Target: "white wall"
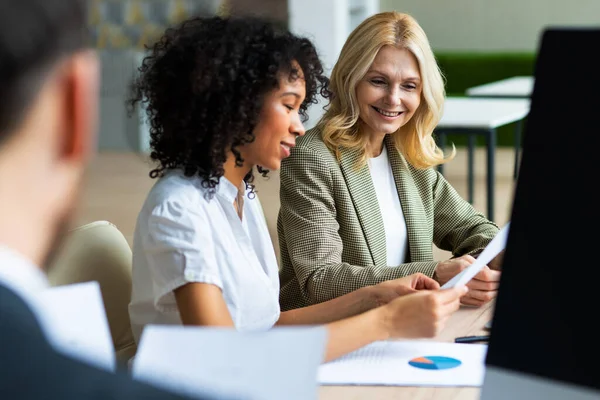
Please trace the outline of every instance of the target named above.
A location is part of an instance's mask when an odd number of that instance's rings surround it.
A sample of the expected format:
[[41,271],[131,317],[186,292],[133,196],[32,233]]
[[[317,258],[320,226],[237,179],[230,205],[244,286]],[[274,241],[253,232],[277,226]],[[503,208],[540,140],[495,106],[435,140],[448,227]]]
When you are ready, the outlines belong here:
[[[378,0],[288,0],[288,15],[289,29],[293,32],[311,39],[317,50],[328,75],[336,61],[347,37],[352,29],[365,18],[380,11]],[[307,130],[313,127],[323,113],[323,100],[318,104],[313,105],[308,109],[309,119],[304,125]]]
[[539,37],[544,27],[550,25],[591,25],[600,26],[600,0],[380,0],[381,11],[395,10],[408,13],[415,17],[426,32],[434,50],[481,51],[536,51]]

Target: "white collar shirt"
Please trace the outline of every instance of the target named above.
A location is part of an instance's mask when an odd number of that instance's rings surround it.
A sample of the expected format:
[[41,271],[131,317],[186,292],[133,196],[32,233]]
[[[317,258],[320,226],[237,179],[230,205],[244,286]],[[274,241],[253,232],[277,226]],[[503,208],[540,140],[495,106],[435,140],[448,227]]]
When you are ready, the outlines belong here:
[[220,288],[235,326],[239,330],[263,330],[271,328],[279,318],[279,282],[277,261],[258,197],[248,198],[247,193],[243,203],[243,219],[240,219],[233,205],[238,193],[238,188],[222,176],[212,198],[207,195],[208,188],[203,187],[201,177],[185,177],[181,171],[171,170],[157,181],[149,193],[138,216],[134,234],[133,253],[132,298],[128,308],[134,337],[138,342],[144,327],[149,324],[181,324],[173,290],[188,283],[197,282],[212,284]]
[[15,251],[4,246],[0,246],[0,284],[11,290],[21,298],[30,308],[37,320],[47,339],[52,342],[54,337],[60,337],[60,331],[54,322],[50,313],[48,313],[48,306],[39,295],[51,287],[50,286],[46,273],[29,259]]
[[39,319],[39,306],[37,300],[37,295],[42,291],[48,288],[49,285],[46,274],[36,265],[31,261],[17,252],[4,246],[0,245],[0,284],[6,287],[14,292],[26,302],[32,309]]

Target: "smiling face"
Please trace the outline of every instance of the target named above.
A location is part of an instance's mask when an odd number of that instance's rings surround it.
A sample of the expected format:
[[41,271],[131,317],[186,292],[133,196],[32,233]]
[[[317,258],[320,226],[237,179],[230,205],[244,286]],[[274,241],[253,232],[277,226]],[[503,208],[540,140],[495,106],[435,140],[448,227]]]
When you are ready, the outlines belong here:
[[266,94],[264,100],[258,123],[254,130],[255,140],[251,143],[245,145],[241,152],[248,165],[259,165],[270,170],[280,169],[281,161],[290,155],[291,148],[295,146],[296,137],[304,135],[305,131],[300,118],[299,109],[305,98],[306,94],[305,81],[301,71],[297,65],[299,72],[297,76],[291,77],[287,74],[282,74],[279,81],[279,87]]
[[420,103],[422,88],[422,83],[417,60],[409,50],[386,45],[380,49],[368,71],[357,86],[356,94],[359,105],[360,118],[364,132],[369,135],[382,135],[395,132],[412,118]]

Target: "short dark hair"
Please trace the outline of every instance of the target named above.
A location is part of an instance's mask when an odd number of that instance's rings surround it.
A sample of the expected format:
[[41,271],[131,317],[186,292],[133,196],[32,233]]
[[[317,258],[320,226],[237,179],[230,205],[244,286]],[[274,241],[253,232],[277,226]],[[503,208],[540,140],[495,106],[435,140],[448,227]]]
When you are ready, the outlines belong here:
[[[267,20],[254,17],[195,17],[167,30],[157,43],[152,46],[139,69],[140,73],[133,85],[133,93],[129,103],[132,108],[138,101],[145,105],[150,124],[151,158],[159,165],[149,173],[151,177],[160,177],[167,169],[181,169],[186,176],[201,176],[205,186],[213,190],[223,173],[223,165],[229,151],[233,152],[239,166],[243,161],[237,148],[254,140],[254,129],[257,123],[265,94],[278,87],[281,74],[285,74],[291,79],[296,79],[301,71],[306,85],[306,97],[299,112],[305,121],[308,105],[317,102],[317,93],[327,96],[328,81],[314,46],[309,39],[297,36]],[[251,189],[252,176],[251,172],[245,179]],[[302,70],[297,72],[296,62]],[[259,170],[265,175],[269,171]]]
[[41,87],[43,80],[53,63],[66,54],[84,47],[87,43],[86,12],[86,0],[1,0],[0,5],[0,140],[1,143],[21,122],[27,110]]

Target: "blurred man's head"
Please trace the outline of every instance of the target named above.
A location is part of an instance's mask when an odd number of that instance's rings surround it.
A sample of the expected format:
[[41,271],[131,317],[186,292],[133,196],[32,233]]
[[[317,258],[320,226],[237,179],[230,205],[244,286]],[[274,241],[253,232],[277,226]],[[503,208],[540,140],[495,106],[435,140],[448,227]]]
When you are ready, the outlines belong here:
[[97,107],[98,65],[94,54],[87,49],[86,0],[12,0],[0,2],[0,244],[18,251],[40,265],[44,264],[59,231],[63,228],[75,204],[84,168],[95,143]]

